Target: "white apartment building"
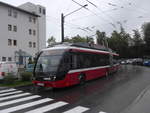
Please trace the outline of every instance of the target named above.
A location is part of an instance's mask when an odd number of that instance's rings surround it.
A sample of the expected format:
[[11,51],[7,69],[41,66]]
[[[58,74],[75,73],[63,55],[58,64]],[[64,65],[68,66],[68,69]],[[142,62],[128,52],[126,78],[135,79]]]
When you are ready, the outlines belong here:
[[26,61],[28,61],[28,58],[31,57],[33,58],[37,52],[46,47],[46,8],[40,5],[36,5],[28,2],[17,7],[1,2],[0,3],[0,61],[14,61],[18,63],[19,64],[26,64]]

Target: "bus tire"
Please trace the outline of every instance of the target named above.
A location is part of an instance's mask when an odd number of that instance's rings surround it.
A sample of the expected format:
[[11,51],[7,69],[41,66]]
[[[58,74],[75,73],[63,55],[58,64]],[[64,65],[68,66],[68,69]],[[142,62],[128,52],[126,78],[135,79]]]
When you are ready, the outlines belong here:
[[86,78],[85,74],[80,74],[78,77],[79,81],[80,86],[81,85],[85,84]]

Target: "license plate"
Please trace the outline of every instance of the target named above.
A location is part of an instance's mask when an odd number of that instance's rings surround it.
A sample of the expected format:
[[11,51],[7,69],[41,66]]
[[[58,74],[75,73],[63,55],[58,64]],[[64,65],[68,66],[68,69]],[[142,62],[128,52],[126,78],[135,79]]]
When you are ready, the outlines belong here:
[[37,83],[38,86],[44,86],[44,83]]

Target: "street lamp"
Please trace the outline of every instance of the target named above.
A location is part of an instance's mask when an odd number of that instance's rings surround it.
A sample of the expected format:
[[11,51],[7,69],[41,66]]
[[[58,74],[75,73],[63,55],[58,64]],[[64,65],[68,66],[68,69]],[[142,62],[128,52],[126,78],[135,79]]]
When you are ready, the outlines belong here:
[[70,15],[75,12],[79,11],[81,9],[87,7],[85,6],[89,6],[87,5],[88,4],[84,5],[77,9],[65,15],[64,16],[62,12],[61,17],[61,34],[62,42],[64,42],[64,23],[65,17]]

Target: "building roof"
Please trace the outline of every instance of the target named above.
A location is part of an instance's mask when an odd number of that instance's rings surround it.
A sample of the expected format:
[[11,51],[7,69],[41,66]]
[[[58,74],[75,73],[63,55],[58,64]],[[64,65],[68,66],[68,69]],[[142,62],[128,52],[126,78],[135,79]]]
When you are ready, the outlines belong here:
[[34,16],[39,17],[41,16],[34,13],[27,11],[18,7],[16,7],[12,5],[5,3],[0,1],[0,5],[2,5],[13,8],[20,11]]

